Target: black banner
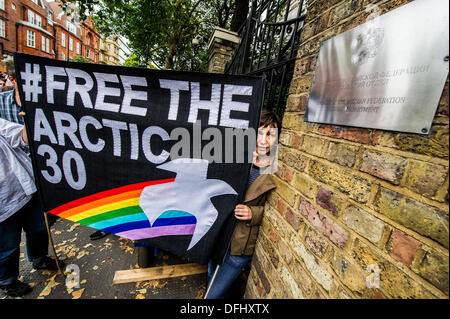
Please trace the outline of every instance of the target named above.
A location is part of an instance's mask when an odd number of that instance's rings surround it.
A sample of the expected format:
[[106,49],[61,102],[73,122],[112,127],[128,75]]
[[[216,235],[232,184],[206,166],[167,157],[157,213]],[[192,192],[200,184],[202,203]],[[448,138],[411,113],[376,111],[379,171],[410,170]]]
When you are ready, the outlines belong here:
[[113,233],[134,240],[142,240],[195,262],[206,264],[220,239],[219,233],[236,205],[243,199],[251,163],[263,96],[264,80],[258,77],[237,76],[189,72],[165,71],[60,61],[17,53],[15,57],[16,74],[29,137],[32,158],[39,194],[45,211],[87,226]]

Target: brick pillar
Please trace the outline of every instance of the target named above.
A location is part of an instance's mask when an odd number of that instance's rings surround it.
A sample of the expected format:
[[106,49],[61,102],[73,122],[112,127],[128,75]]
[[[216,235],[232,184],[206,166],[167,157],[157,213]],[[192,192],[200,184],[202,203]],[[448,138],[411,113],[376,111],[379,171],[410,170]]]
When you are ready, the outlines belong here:
[[321,43],[364,22],[371,11],[365,9],[371,4],[378,4],[381,15],[404,4],[409,0],[331,0],[309,1],[307,18],[303,28],[293,79],[291,85],[279,141],[279,171],[274,178],[279,187],[269,195],[253,259],[245,296],[249,298],[449,298],[449,198],[448,194],[449,176],[449,87],[448,78],[429,136],[304,122],[303,120]]
[[216,27],[210,39],[208,47],[209,63],[208,72],[215,73],[224,73],[225,67],[226,62],[230,60],[232,56],[240,41],[238,34],[222,28]]

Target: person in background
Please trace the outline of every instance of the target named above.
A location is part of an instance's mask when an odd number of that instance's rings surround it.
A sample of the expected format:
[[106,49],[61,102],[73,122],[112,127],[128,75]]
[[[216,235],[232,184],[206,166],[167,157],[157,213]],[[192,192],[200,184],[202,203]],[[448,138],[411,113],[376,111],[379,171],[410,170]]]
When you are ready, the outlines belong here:
[[[0,118],[0,290],[10,297],[19,297],[28,293],[32,290],[31,286],[18,280],[21,233],[23,228],[26,234],[26,244],[28,260],[32,263],[34,269],[58,270],[58,266],[55,260],[48,256],[48,238],[45,223],[44,216],[37,199],[32,167],[30,158],[23,148],[28,142],[26,131],[23,125],[7,121]],[[59,261],[60,268],[64,266],[64,262]]]
[[[21,112],[20,99],[19,92],[14,77],[9,76],[10,80],[13,86],[7,86],[5,85],[0,93],[0,118],[4,119],[8,121],[20,124],[24,124],[24,119],[18,114]],[[47,214],[47,219],[50,226],[54,224],[59,218],[59,217],[52,214]],[[25,148],[26,153],[29,155],[28,145]]]
[[271,174],[272,165],[276,159],[276,153],[278,133],[281,129],[281,122],[279,116],[272,112],[263,110],[261,114],[256,146],[256,148],[245,195],[244,202],[235,206],[234,215],[238,222],[231,240],[231,245],[222,265],[218,269],[216,274],[217,263],[212,260],[208,263],[207,280],[207,288],[210,286],[206,299],[222,299],[226,297],[228,290],[235,280],[241,273],[250,260],[254,252],[257,236],[262,219],[266,200],[268,192],[277,187]]

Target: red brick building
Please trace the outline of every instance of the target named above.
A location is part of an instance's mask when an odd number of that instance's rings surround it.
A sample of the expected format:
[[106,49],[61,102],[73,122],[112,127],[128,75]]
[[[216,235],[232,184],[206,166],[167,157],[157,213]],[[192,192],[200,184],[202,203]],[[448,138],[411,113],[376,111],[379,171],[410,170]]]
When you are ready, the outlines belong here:
[[63,60],[67,60],[76,56],[82,56],[94,63],[98,63],[100,39],[100,35],[93,26],[91,21],[79,22],[76,18],[67,16],[56,1],[34,0],[0,0],[0,55],[4,58],[8,56],[12,57],[14,52],[19,52]]
[[66,15],[65,15],[63,10],[59,6],[57,2],[49,2],[48,4],[53,12],[54,26],[55,48],[55,58],[62,60],[67,60],[77,55],[82,55],[82,49],[81,51],[82,41],[82,31],[78,23]]
[[48,7],[45,1],[41,0],[0,0],[0,54],[12,56],[15,51],[52,58],[55,58],[54,49],[54,41],[52,17],[53,13]]

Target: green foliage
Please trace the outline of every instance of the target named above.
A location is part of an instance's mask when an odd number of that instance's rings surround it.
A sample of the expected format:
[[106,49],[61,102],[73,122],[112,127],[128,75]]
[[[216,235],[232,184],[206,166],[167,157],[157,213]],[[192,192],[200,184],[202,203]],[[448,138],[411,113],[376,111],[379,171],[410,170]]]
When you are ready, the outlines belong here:
[[148,68],[153,69],[157,69],[154,65],[150,64],[145,64],[136,54],[132,53],[125,61],[123,65],[125,66],[132,67]]
[[88,60],[82,56],[78,55],[74,56],[73,58],[69,58],[69,61],[73,62],[88,63],[93,63],[89,60]]
[[[76,2],[79,17],[83,21],[88,15],[93,18],[94,24],[102,35],[121,35],[129,40],[129,46],[133,53],[139,57],[138,61],[128,61],[134,66],[144,66],[153,65],[159,68],[178,70],[206,71],[208,63],[207,48],[209,38],[215,26],[229,27],[231,15],[234,11],[235,0],[101,0],[83,0],[79,1],[67,0],[62,0],[67,12],[73,10],[73,6]],[[198,44],[191,43],[194,38],[198,39]]]

